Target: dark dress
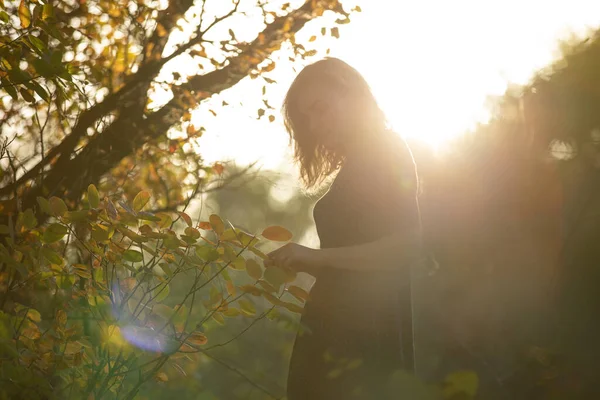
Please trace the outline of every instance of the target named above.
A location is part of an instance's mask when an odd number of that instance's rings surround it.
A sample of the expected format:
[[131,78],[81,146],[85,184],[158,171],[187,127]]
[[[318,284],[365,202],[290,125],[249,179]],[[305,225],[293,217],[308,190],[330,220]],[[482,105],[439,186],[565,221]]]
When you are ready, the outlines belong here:
[[[386,382],[395,370],[412,368],[410,349],[403,347],[402,342],[411,342],[410,305],[410,269],[400,267],[395,272],[357,271],[330,268],[319,270],[302,318],[302,323],[309,331],[298,334],[294,347],[288,379],[288,399],[293,400],[346,399],[384,399],[393,397],[386,393]],[[418,227],[419,217],[416,196],[416,171],[410,152],[404,141],[394,132],[385,132],[380,143],[371,146],[357,157],[347,158],[329,190],[315,206],[314,217],[322,248],[350,246],[374,241],[390,234]]]

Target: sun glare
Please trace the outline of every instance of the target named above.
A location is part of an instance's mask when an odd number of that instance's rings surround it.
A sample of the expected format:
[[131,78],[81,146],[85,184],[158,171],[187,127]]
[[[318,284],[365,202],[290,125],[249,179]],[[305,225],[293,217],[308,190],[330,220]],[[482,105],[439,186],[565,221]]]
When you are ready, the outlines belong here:
[[[574,35],[583,35],[600,24],[600,2],[584,0],[460,0],[449,2],[442,0],[427,0],[415,2],[372,0],[365,2],[353,0],[343,2],[350,8],[359,3],[364,11],[353,16],[351,23],[339,27],[340,39],[320,35],[322,22],[312,21],[297,36],[297,41],[325,56],[325,48],[331,48],[330,55],[344,59],[364,74],[394,129],[404,137],[417,138],[438,149],[480,122],[486,122],[490,116],[485,104],[489,96],[503,95],[509,83],[524,84],[537,71],[556,59],[559,40]],[[291,64],[287,53],[273,56],[277,66],[268,76],[276,84],[266,84],[263,79],[246,80],[206,103],[192,114],[194,125],[206,127],[206,133],[196,144],[207,162],[231,159],[241,164],[258,161],[264,168],[290,170],[288,142],[278,110],[286,90],[302,64]],[[201,73],[190,61],[178,61],[165,68],[164,77],[176,70],[182,75]],[[251,39],[256,18],[249,18],[235,26],[236,36]],[[166,92],[152,98],[157,104],[169,97]],[[310,43],[308,39],[314,34],[320,39]],[[265,107],[264,99],[273,108]],[[275,122],[268,122],[271,115]]]

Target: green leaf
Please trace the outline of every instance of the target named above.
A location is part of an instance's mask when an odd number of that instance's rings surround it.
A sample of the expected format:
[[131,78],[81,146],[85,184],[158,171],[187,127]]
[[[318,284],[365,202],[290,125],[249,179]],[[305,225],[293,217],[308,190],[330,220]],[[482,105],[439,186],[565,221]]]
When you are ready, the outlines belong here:
[[21,0],[18,10],[18,13],[22,29],[23,28],[28,28],[31,24],[31,12],[27,3],[26,0]]
[[210,262],[217,260],[220,256],[218,252],[214,247],[210,246],[196,246],[195,251],[197,256],[201,259],[205,261]]
[[42,13],[42,17],[44,20],[54,17],[54,13],[52,4],[50,2],[46,4],[44,4]]
[[153,292],[154,302],[159,303],[165,300],[168,296],[170,292],[170,287],[167,282],[164,282],[156,288]]
[[99,206],[99,202],[100,200],[98,191],[94,184],[90,184],[88,187],[88,201],[91,208],[96,208]]
[[53,223],[45,229],[43,236],[43,241],[46,243],[52,243],[56,242],[60,240],[67,234],[68,230],[66,226],[57,223]]
[[50,96],[49,94],[41,85],[34,81],[31,81],[30,84],[34,91],[44,100],[48,102],[50,100]]
[[123,254],[123,259],[127,261],[136,263],[138,262],[142,262],[143,260],[143,256],[141,252],[134,250],[129,249],[131,250],[126,250]]
[[149,192],[145,191],[140,191],[136,196],[133,201],[133,208],[137,213],[137,211],[141,211],[145,205],[149,202],[150,198],[150,196]]
[[37,199],[38,205],[39,205],[41,210],[47,214],[52,214],[51,207],[50,209],[50,204],[47,199],[38,196]]
[[9,21],[9,17],[7,13],[3,11],[0,11],[0,21],[2,21],[4,23],[8,23]]
[[274,266],[266,268],[264,272],[264,276],[267,282],[268,282],[272,285],[277,289],[286,281],[286,273],[281,268]]
[[27,209],[22,215],[22,223],[25,228],[30,230],[36,227],[38,222],[34,215],[33,210],[29,209]]
[[10,95],[13,100],[18,100],[18,93],[14,86],[13,87],[12,83],[7,80],[1,77],[0,81],[2,84],[3,89]]
[[248,259],[246,262],[246,268],[248,275],[252,278],[256,280],[258,280],[262,277],[263,271],[262,273],[262,269],[257,261],[253,259]]
[[43,247],[41,250],[42,255],[52,264],[56,265],[61,266],[64,264],[64,259],[56,252],[52,249],[48,247]]
[[30,35],[28,38],[31,43],[41,52],[43,52],[46,50],[46,46],[42,40],[41,40],[37,37],[33,35]]
[[29,91],[24,88],[21,88],[19,91],[21,94],[24,100],[30,103],[34,103],[35,101],[35,97]]
[[108,240],[112,236],[111,231],[109,227],[101,224],[94,224],[96,225],[92,225],[91,235],[93,239],[99,242],[103,242]]
[[56,217],[60,217],[64,215],[68,210],[67,206],[66,205],[63,200],[57,197],[52,197],[49,199],[50,211],[51,209],[51,214]]

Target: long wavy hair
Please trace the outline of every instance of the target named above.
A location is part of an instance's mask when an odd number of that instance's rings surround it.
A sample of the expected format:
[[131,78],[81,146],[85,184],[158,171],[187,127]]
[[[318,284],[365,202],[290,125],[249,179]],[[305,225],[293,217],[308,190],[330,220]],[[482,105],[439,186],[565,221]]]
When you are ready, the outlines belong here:
[[[305,67],[297,76],[287,92],[282,109],[286,129],[294,146],[294,160],[300,165],[300,176],[307,189],[312,188],[334,173],[343,164],[348,146],[342,142],[362,140],[359,136],[385,130],[387,124],[385,116],[376,101],[367,82],[358,71],[340,59],[326,58]],[[326,108],[343,97],[345,104],[351,104],[351,109],[344,111],[352,122],[352,132],[340,132],[343,128],[335,128],[325,131],[313,128],[310,123],[310,113]],[[299,99],[307,95],[314,95],[316,101],[308,107],[300,105]],[[334,145],[327,140],[326,135],[336,135],[343,138]]]

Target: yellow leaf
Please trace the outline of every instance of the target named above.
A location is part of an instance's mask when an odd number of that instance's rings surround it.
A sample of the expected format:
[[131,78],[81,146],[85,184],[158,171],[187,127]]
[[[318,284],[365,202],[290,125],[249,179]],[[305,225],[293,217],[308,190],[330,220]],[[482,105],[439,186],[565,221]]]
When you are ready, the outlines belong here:
[[458,395],[465,395],[469,398],[474,398],[478,390],[478,377],[476,373],[472,371],[457,371],[446,376],[443,383],[443,397],[447,399],[453,398]]
[[90,184],[88,187],[88,202],[91,208],[97,208],[99,205],[99,200],[100,200],[98,191],[94,184]]
[[67,316],[65,311],[61,309],[56,312],[56,321],[59,326],[64,327],[66,324],[67,320]]
[[317,37],[314,35],[309,38],[309,42],[313,42],[316,41]]
[[291,286],[287,288],[288,292],[298,299],[302,301],[306,301],[308,298],[308,292],[307,292],[303,289],[297,286]]
[[41,316],[39,312],[37,310],[33,309],[30,308],[27,313],[27,317],[32,321],[36,322],[40,322],[41,320]]
[[133,201],[133,208],[135,212],[141,211],[146,204],[147,204],[150,199],[150,193],[146,191],[140,191],[136,196]]
[[164,372],[160,372],[155,375],[155,380],[159,382],[166,382],[168,381],[168,377]]
[[220,236],[221,235],[223,234],[225,229],[224,224],[222,220],[218,215],[214,214],[211,214],[209,218],[210,223],[212,228],[216,234]]
[[223,312],[223,316],[224,315],[228,317],[236,317],[240,315],[240,311],[238,309],[234,308],[229,308]]
[[26,0],[21,0],[18,10],[18,13],[22,29],[23,28],[28,28],[31,24],[31,12],[27,3]]
[[284,228],[280,226],[269,226],[262,232],[262,236],[272,241],[278,241],[282,242],[291,240],[293,236],[291,232]]
[[201,332],[194,332],[188,337],[187,341],[189,344],[197,346],[204,345],[208,342],[208,340],[206,336]]

